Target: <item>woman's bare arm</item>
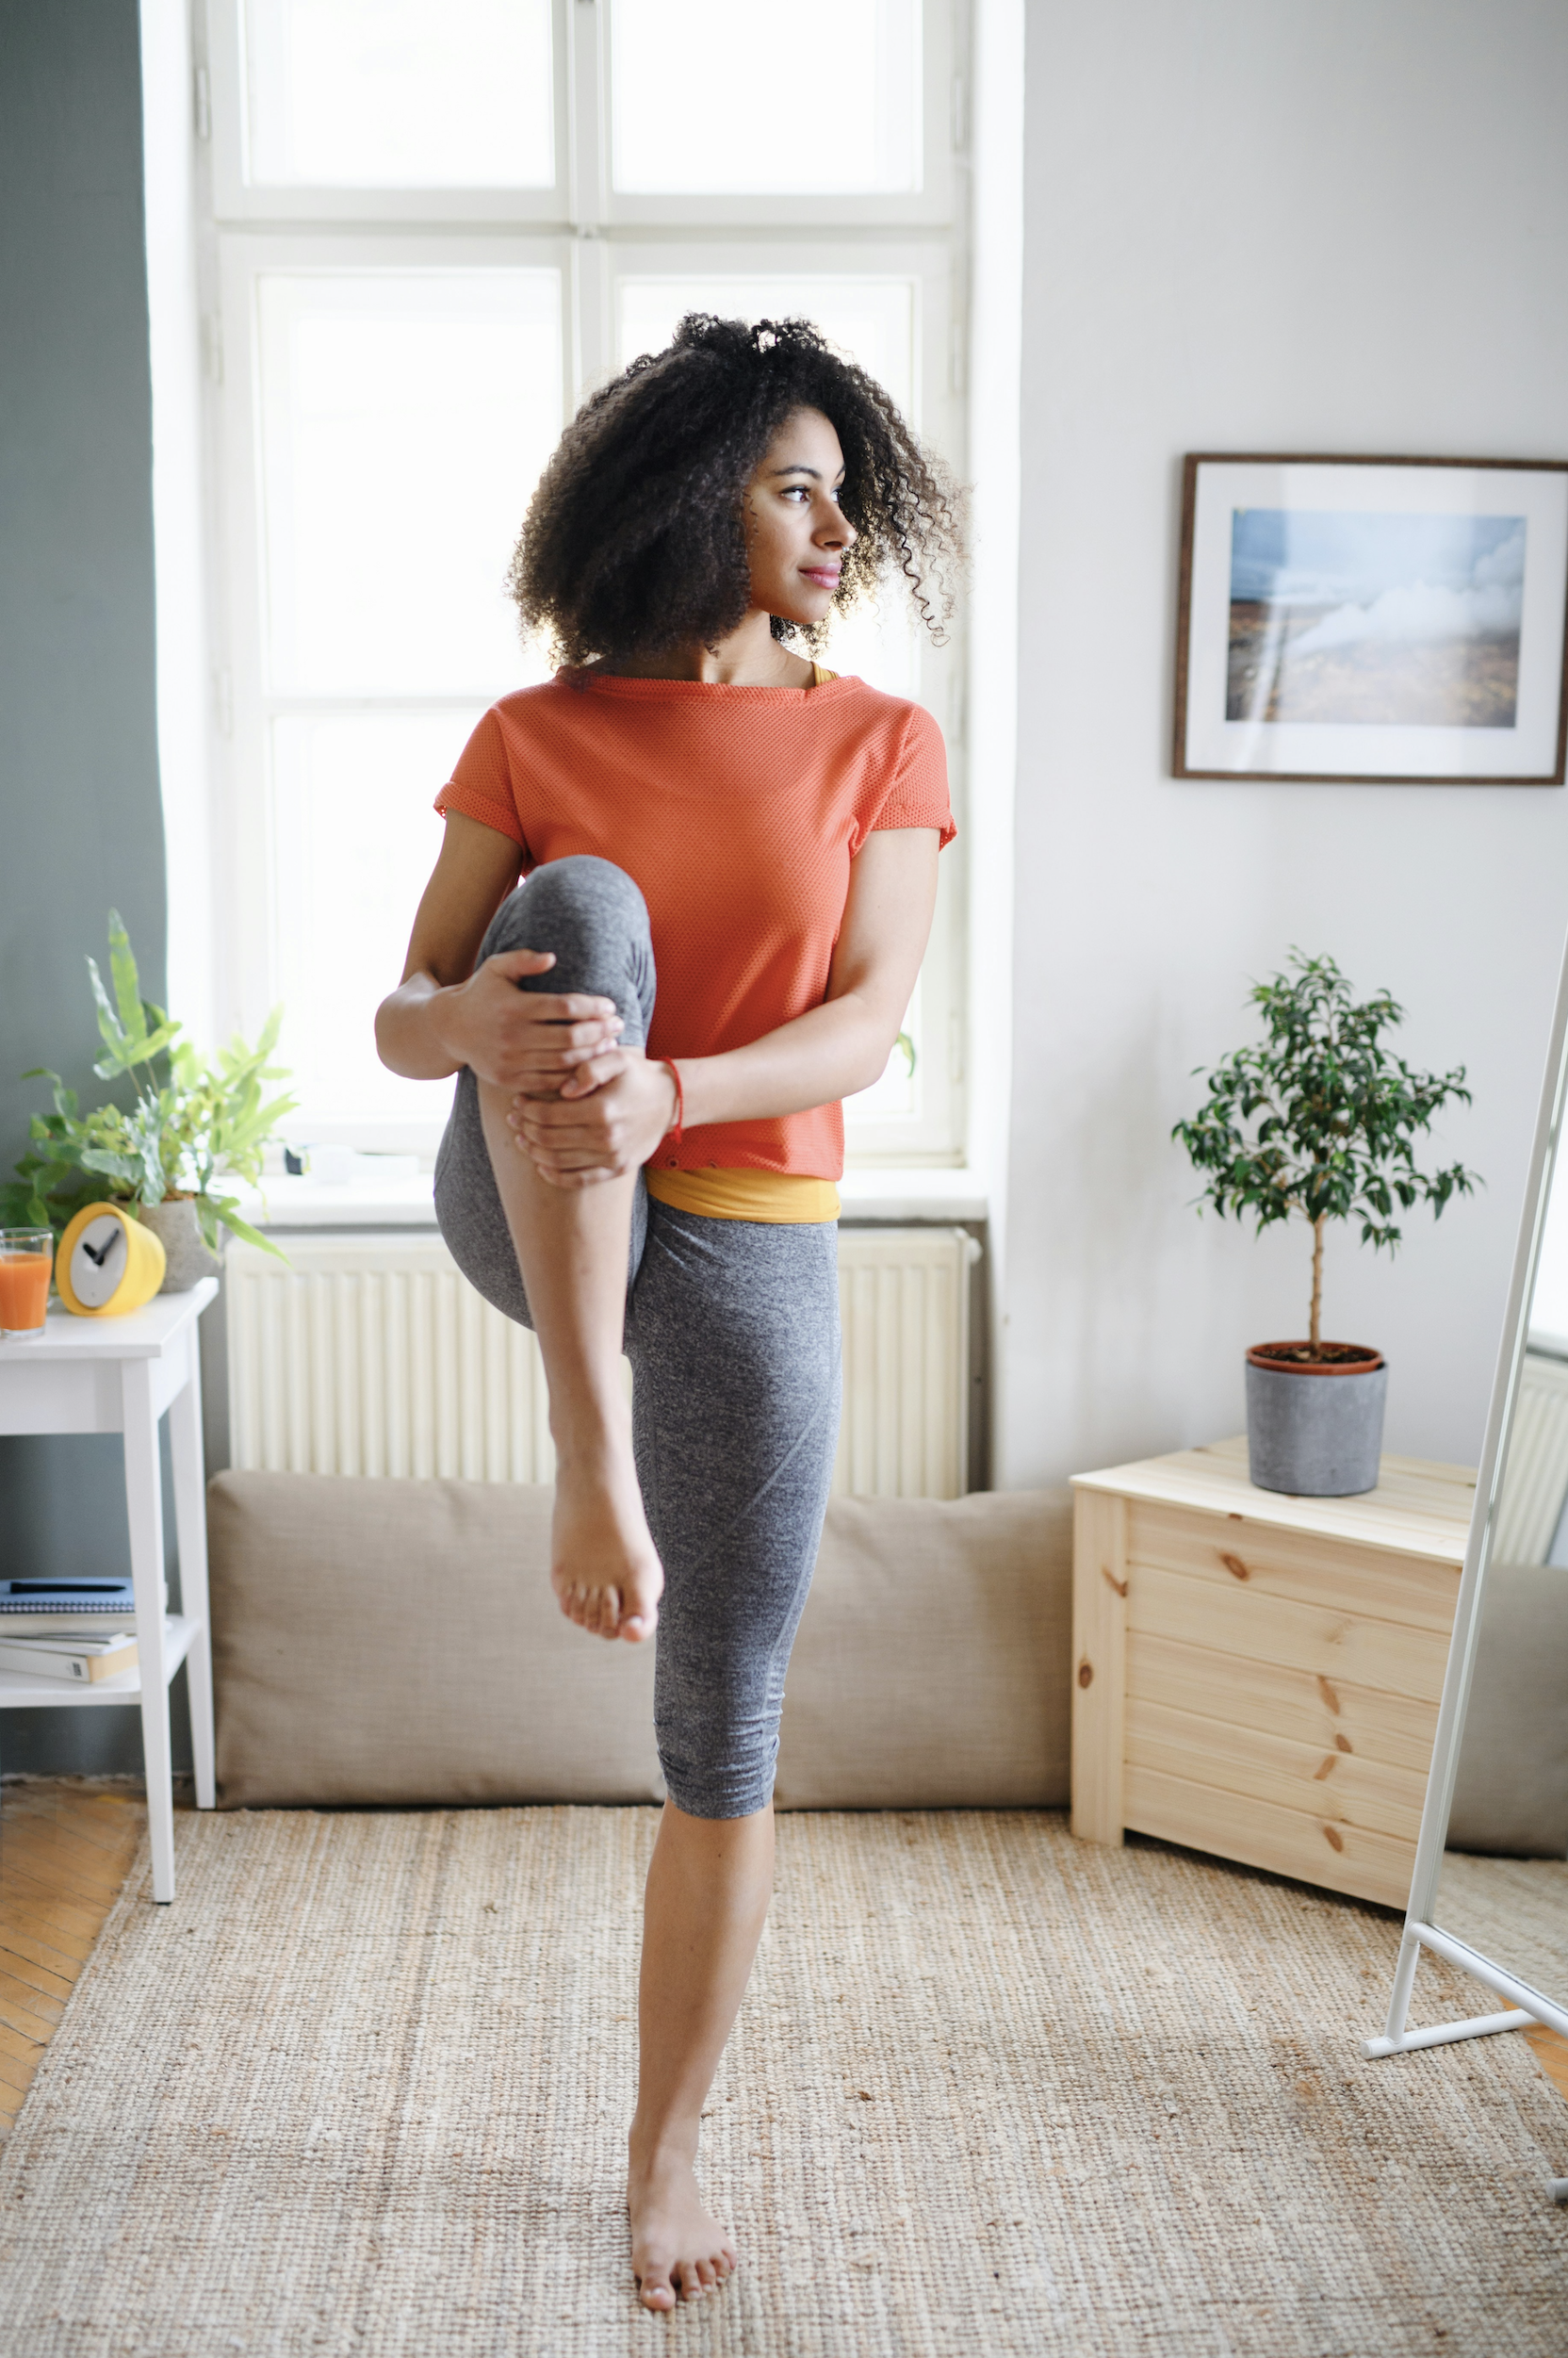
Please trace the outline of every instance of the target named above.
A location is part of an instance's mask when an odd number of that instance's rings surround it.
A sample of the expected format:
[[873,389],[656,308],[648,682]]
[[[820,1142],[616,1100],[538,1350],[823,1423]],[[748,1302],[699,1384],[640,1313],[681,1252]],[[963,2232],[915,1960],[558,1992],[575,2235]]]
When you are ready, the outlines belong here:
[[[939,835],[934,827],[875,831],[855,860],[825,1003],[746,1046],[710,1057],[678,1058],[686,1127],[773,1117],[810,1108],[853,1093],[879,1078],[897,1037],[927,942],[935,902]],[[552,1103],[517,1101],[509,1119],[543,1175],[565,1186],[592,1184],[648,1159],[673,1119],[674,1090],[663,1068],[615,1047],[586,1056]]]
[[381,1005],[375,1021],[378,1050],[384,1065],[407,1077],[440,1079],[468,1065],[486,1082],[532,1093],[552,1093],[570,1071],[612,1042],[621,1026],[612,1001],[580,993],[555,995],[517,991],[518,978],[547,972],[556,961],[547,954],[518,950],[474,964],[487,925],[520,874],[521,854],[510,838],[458,812],[448,817],[442,850],[416,913],[402,982]]

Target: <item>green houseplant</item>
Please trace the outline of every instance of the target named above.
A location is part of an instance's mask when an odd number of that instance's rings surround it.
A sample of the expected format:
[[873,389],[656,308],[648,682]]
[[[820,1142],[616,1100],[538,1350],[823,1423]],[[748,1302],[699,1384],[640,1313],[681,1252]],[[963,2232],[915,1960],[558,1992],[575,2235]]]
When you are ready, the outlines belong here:
[[1361,1003],[1332,958],[1296,952],[1288,971],[1254,987],[1249,996],[1264,1016],[1265,1039],[1231,1053],[1208,1073],[1204,1105],[1172,1132],[1205,1182],[1198,1204],[1253,1220],[1257,1233],[1277,1222],[1303,1220],[1312,1230],[1312,1278],[1306,1338],[1256,1345],[1247,1354],[1249,1436],[1253,1482],[1298,1495],[1344,1495],[1376,1485],[1386,1382],[1383,1355],[1369,1346],[1325,1341],[1322,1335],[1324,1235],[1331,1222],[1359,1220],[1362,1242],[1394,1253],[1402,1237],[1397,1215],[1426,1204],[1437,1218],[1453,1196],[1472,1192],[1478,1178],[1459,1163],[1428,1173],[1417,1167],[1414,1146],[1445,1104],[1470,1101],[1463,1066],[1443,1074],[1417,1073],[1383,1044],[1382,1035],[1402,1022],[1403,1010],[1385,991]]
[[132,1105],[106,1103],[83,1115],[77,1094],[46,1067],[24,1074],[52,1082],[54,1110],[31,1119],[29,1151],[15,1167],[17,1177],[0,1187],[0,1221],[50,1228],[57,1238],[78,1207],[96,1198],[136,1204],[138,1216],[158,1231],[170,1258],[165,1291],[188,1285],[219,1247],[222,1229],[275,1253],[277,1250],[238,1215],[237,1196],[222,1190],[223,1179],[259,1180],[264,1148],[294,1104],[287,1096],[267,1097],[267,1084],[287,1077],[270,1059],[282,1015],[275,1009],[253,1049],[237,1037],[209,1063],[180,1037],[182,1025],[141,995],[137,964],[124,926],[113,909],[108,914],[110,991],[94,958],[87,959],[105,1053],[92,1069],[99,1079],[131,1083]]

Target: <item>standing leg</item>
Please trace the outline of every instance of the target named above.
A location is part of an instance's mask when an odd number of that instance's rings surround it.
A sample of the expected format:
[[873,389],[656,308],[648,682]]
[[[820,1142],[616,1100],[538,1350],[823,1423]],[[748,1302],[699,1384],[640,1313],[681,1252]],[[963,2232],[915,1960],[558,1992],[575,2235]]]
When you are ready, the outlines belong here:
[[208,1810],[215,1806],[214,1721],[200,1392],[199,1340],[194,1320],[186,1331],[189,1372],[188,1382],[169,1408],[174,1509],[183,1614],[199,1624],[186,1659],[197,1808]]
[[772,1893],[775,1827],[771,1805],[745,1817],[712,1820],[689,1815],[667,1801],[647,1875],[639,2003],[640,2064],[637,2108],[629,2137],[629,2208],[633,2233],[632,2263],[645,2307],[671,2309],[679,2294],[693,2300],[727,2275],[737,2260],[726,2231],[702,2203],[694,2178],[703,2104],[744,1992]]
[[748,1978],[771,1892],[774,1836],[771,1799],[785,1670],[817,1553],[838,1436],[840,1374],[835,1229],[705,1220],[655,1204],[631,1312],[639,1474],[668,1579],[656,1670],[656,1723],[669,1796],[650,1866],[645,1907],[638,2104],[629,2140],[629,2200],[634,2268],[645,2306],[662,2310],[701,2295],[735,2265],[730,2240],[702,2202],[694,2176],[702,2105]]
[[164,1639],[164,1557],[158,1432],[153,1404],[151,1362],[122,1362],[123,1454],[135,1603],[145,1778],[155,1901],[167,1904],[174,1898],[172,1759]]

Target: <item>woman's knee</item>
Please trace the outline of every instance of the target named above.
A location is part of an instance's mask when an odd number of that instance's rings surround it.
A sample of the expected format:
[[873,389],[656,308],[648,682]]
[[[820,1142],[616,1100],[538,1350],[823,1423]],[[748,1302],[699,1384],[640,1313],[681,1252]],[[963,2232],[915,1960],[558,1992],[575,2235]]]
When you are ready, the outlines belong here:
[[649,920],[643,895],[632,878],[612,862],[591,856],[574,856],[541,866],[507,898],[491,922],[481,949],[482,958],[521,949],[551,953],[556,963],[546,972],[521,980],[521,989],[545,993],[580,992],[612,999],[623,1021],[622,1044],[639,1047],[645,1040],[656,993]]
[[[518,949],[554,950],[559,958],[561,942],[612,950],[647,938],[649,929],[645,901],[634,880],[615,864],[594,855],[572,856],[540,866],[507,897],[492,920],[482,949],[482,957]],[[539,988],[559,988],[541,979]]]
[[709,1720],[705,1727],[656,1713],[656,1737],[668,1797],[686,1814],[705,1819],[730,1819],[749,1816],[768,1807],[772,1796],[777,1758],[779,1711],[776,1708],[727,1726]]

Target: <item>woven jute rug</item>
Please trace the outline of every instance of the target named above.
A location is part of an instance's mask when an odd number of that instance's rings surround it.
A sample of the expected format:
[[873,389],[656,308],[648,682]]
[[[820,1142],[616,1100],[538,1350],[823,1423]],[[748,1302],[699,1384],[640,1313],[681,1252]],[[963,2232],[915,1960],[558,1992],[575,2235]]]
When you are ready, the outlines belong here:
[[[1074,1843],[1058,1817],[1025,1814],[796,1816],[781,1821],[779,1891],[756,1977],[704,2125],[704,2182],[737,2231],[743,2268],[723,2292],[663,2321],[633,2306],[619,2168],[633,2076],[633,1957],[652,1811],[562,1809],[371,1815],[244,1814],[182,1819],[177,1904],[158,1910],[134,1876],[66,2013],[0,2168],[0,2349],[37,2357],[368,2353],[373,2358],[609,2358],[662,2351],[814,2358],[1058,2351],[1075,2358],[1380,2358],[1410,2352],[1560,2358],[1568,2344],[1568,2220],[1548,2202],[1546,2176],[1568,2168],[1568,2110],[1513,2037],[1367,2065],[1356,2040],[1380,2022],[1399,1929],[1388,1914],[1146,1843],[1113,1852]],[[1425,2019],[1474,2010],[1474,1989],[1426,1968],[1417,1994]]]
[[1545,1994],[1561,1993],[1568,1985],[1568,1860],[1483,1857],[1449,1851],[1444,1859],[1433,1921]]

